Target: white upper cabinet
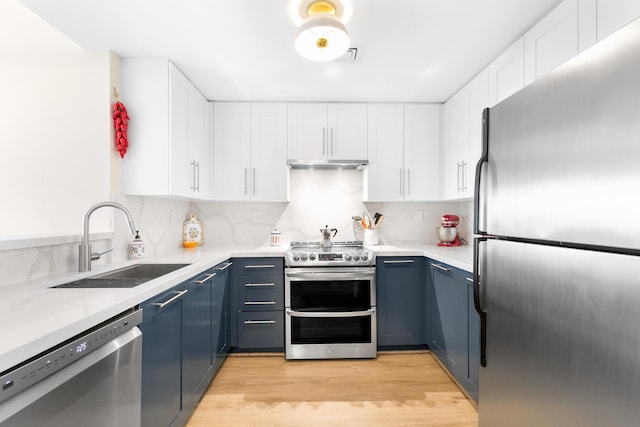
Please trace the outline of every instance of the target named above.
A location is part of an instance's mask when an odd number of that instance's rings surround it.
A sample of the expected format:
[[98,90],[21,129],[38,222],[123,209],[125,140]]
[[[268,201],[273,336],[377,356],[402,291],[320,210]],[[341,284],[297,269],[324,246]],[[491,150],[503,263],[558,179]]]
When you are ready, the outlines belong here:
[[405,104],[404,109],[404,179],[403,183],[404,195],[404,200],[420,201],[429,200],[439,200],[441,195],[441,158],[440,154],[441,138],[441,104]]
[[522,37],[491,63],[488,68],[489,80],[489,97],[490,107],[510,96],[524,87],[524,38]]
[[122,193],[132,195],[152,195],[175,196],[202,199],[208,199],[210,158],[208,154],[211,146],[211,115],[205,99],[177,68],[166,59],[123,59],[121,63],[122,97],[131,118],[128,129],[130,145],[122,166]]
[[599,41],[639,17],[640,17],[640,0],[597,0],[597,40]]
[[435,200],[440,199],[440,136],[441,106],[434,104],[371,104],[368,113],[368,130],[369,164],[365,172],[365,199],[370,201]]
[[529,84],[578,54],[578,0],[565,0],[524,35],[525,67],[525,85]]
[[289,103],[288,108],[288,159],[320,161],[325,160],[367,160],[367,104],[330,104],[308,103]]
[[277,103],[257,103],[221,102],[214,103],[213,186],[212,198],[216,200],[235,201],[282,201],[288,199],[287,141],[286,104]]
[[490,88],[489,69],[485,69],[445,104],[444,109],[444,132],[443,195],[444,199],[463,199],[473,197],[475,172],[475,168],[481,154],[482,138],[482,112],[490,103]]

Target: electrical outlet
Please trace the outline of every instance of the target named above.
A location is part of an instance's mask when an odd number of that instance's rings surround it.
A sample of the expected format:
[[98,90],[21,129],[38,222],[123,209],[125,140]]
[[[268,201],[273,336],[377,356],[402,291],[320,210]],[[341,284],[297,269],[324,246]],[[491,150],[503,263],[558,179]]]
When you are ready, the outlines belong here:
[[175,213],[176,212],[172,209],[170,209],[169,214],[169,224],[174,224],[176,220]]
[[262,222],[262,215],[261,211],[253,211],[252,214],[252,220],[253,224],[261,224]]
[[424,211],[420,210],[416,211],[414,216],[416,224],[417,223],[424,223]]

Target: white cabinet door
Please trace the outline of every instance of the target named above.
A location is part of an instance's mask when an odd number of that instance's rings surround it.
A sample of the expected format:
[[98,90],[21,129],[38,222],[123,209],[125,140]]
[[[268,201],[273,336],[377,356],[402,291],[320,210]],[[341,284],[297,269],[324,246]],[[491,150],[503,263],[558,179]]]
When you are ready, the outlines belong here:
[[194,193],[192,197],[203,199],[208,199],[209,195],[209,182],[210,176],[208,171],[212,168],[208,156],[212,142],[211,127],[212,123],[212,111],[209,102],[192,86],[189,93],[188,126],[188,140],[187,155],[188,169],[190,173],[189,181],[190,179],[189,189]]
[[370,104],[368,108],[368,132],[369,164],[365,173],[365,199],[372,201],[396,201],[403,200],[404,185],[403,180],[403,143],[404,135],[403,112],[403,104]]
[[250,134],[251,104],[247,103],[232,102],[228,103],[220,102],[214,104],[214,132],[213,155],[213,186],[212,197],[217,200],[250,200],[251,173]]
[[195,169],[189,164],[188,153],[189,131],[189,89],[190,83],[176,68],[170,65],[169,70],[169,111],[170,171],[169,180],[170,194],[188,197],[192,195],[195,181],[193,172]]
[[489,65],[490,106],[494,105],[520,90],[524,87],[524,38],[520,38]]
[[367,104],[328,104],[327,109],[328,141],[327,154],[329,159],[340,160],[367,160]]
[[466,191],[464,176],[465,161],[468,161],[469,112],[469,99],[466,86],[444,105],[445,127],[443,177],[443,197],[446,199],[457,199],[463,197]]
[[251,200],[258,201],[288,201],[288,181],[289,173],[287,163],[287,105],[280,103],[252,103],[251,108]]
[[639,17],[640,17],[640,0],[597,0],[597,40],[600,41],[612,33]]
[[288,111],[288,158],[295,160],[323,160],[327,158],[327,105],[314,103],[291,103],[287,105]]
[[403,184],[404,194],[404,200],[411,200],[420,201],[440,199],[441,179],[440,167],[441,163],[440,150],[441,104],[406,104],[404,108],[404,151],[403,155],[404,171],[404,180]]
[[485,69],[468,84],[469,113],[468,160],[466,168],[464,172],[466,189],[464,197],[472,197],[474,194],[475,172],[477,163],[481,156],[483,125],[482,118],[484,109],[490,106],[489,76],[489,72]]
[[578,0],[565,0],[524,35],[525,50],[525,85],[529,84],[578,54]]

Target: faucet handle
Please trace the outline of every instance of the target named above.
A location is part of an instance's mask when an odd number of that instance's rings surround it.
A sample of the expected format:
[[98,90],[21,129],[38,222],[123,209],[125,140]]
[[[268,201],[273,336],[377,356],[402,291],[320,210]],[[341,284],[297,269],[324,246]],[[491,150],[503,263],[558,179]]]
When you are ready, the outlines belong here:
[[99,260],[101,256],[109,252],[113,251],[113,248],[112,248],[100,253],[92,253],[91,255],[91,259],[92,261]]

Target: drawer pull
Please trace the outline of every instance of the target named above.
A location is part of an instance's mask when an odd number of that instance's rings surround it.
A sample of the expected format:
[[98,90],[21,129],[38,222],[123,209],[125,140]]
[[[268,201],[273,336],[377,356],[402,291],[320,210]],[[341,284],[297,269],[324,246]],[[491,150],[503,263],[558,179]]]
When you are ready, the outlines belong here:
[[474,279],[469,277],[466,277],[466,280],[472,283],[474,282]]
[[414,263],[414,260],[386,260],[382,262],[385,264],[405,264]]
[[159,307],[157,308],[161,309],[165,307],[169,304],[178,299],[188,292],[188,290],[185,290],[181,291],[173,291],[174,295],[173,297],[166,301],[162,303],[153,303],[153,305]]
[[247,325],[253,325],[272,324],[276,324],[276,320],[245,320],[243,323]]
[[223,271],[232,265],[234,264],[230,262],[229,263],[225,263],[222,267],[216,268],[220,271]]
[[442,271],[448,272],[452,270],[451,269],[444,267],[438,264],[431,263],[431,266],[438,269]]
[[245,266],[245,269],[272,269],[276,267],[275,265],[249,265]]
[[245,300],[244,305],[274,305],[277,303],[274,301],[246,301]]
[[211,273],[213,274],[209,274],[205,276],[204,277],[204,278],[200,280],[193,280],[193,283],[202,284],[203,284],[210,279],[215,276],[216,276],[217,273]]
[[275,286],[275,283],[245,283],[244,286],[247,287],[270,287]]

